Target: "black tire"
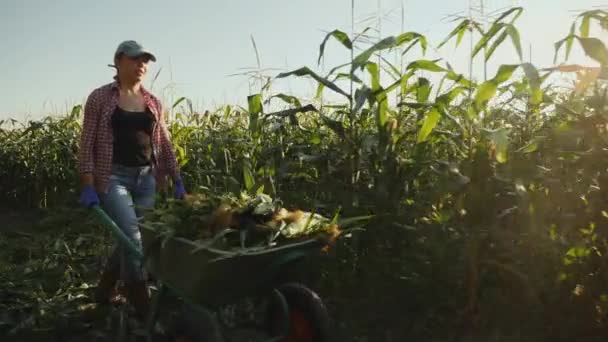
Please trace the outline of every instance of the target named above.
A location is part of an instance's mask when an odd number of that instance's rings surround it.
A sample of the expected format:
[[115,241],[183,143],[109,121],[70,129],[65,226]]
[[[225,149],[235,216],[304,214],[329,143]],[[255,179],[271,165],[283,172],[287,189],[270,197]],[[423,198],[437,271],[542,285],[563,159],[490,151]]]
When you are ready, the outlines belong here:
[[[335,341],[330,318],[326,308],[320,297],[313,291],[304,285],[297,283],[287,283],[278,288],[279,292],[283,295],[288,305],[289,319],[289,330],[287,338],[283,341],[296,342],[331,342]],[[270,301],[268,309],[267,318],[268,330],[272,337],[281,335],[281,308],[280,303]]]

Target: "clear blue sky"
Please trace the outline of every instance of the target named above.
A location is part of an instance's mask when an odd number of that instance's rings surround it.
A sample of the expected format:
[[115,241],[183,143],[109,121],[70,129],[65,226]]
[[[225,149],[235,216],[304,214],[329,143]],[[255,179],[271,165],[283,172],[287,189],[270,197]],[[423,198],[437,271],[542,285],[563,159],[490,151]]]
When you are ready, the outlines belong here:
[[[65,111],[74,104],[82,103],[92,89],[111,80],[114,70],[107,67],[118,43],[126,39],[136,39],[157,53],[158,61],[151,66],[146,85],[158,70],[162,70],[153,90],[168,103],[181,95],[192,99],[197,110],[211,109],[222,103],[243,103],[249,92],[247,78],[227,76],[257,64],[250,40],[253,34],[260,52],[262,67],[289,70],[306,65],[322,72],[347,61],[349,55],[335,42],[328,43],[325,65],[317,67],[318,49],[325,32],[337,28],[350,32],[350,0],[234,0],[212,1],[190,0],[159,1],[79,0],[1,0],[0,5],[0,71],[0,119],[10,117],[22,120]],[[379,5],[386,16],[381,25],[382,36],[400,34],[401,20],[401,3],[405,3],[405,30],[424,33],[435,47],[455,25],[445,17],[455,13],[467,14],[469,0],[357,0],[355,14],[359,29],[376,24],[363,19],[377,14]],[[573,10],[589,9],[603,4],[605,0],[485,0],[487,11],[515,4],[523,6],[526,10],[518,23],[526,53],[529,45],[533,46],[533,62],[539,66],[549,66],[553,58],[553,43],[566,35],[574,15]],[[428,58],[443,57],[461,72],[467,72],[466,43],[457,51],[450,43],[439,51],[430,50]],[[310,95],[313,88],[311,81],[292,79],[277,81],[275,91],[290,91],[300,95]],[[500,63],[518,62],[508,42],[489,66],[491,74]],[[579,53],[575,53],[571,61],[592,64]]]

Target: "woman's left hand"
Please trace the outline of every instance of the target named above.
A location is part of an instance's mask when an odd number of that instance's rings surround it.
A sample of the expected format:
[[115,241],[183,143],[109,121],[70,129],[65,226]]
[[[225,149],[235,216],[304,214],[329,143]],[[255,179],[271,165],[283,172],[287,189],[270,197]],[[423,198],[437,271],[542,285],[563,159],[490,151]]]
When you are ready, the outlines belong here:
[[184,199],[186,192],[184,188],[183,182],[182,182],[181,178],[177,178],[175,181],[175,188],[174,197],[177,199]]

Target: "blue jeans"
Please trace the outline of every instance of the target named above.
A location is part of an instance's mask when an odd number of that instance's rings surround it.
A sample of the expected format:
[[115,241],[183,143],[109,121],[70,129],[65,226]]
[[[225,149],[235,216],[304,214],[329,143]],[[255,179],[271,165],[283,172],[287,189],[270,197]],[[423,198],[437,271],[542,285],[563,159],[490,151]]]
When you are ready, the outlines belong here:
[[[100,194],[101,207],[141,252],[143,248],[138,223],[142,216],[145,209],[153,208],[155,203],[156,183],[152,167],[148,166],[142,167],[129,167],[118,165],[113,165],[108,184],[107,192]],[[146,274],[141,261],[137,256],[131,253],[117,241],[117,245],[108,260],[109,266],[120,266],[120,276],[123,281],[128,282],[146,280]]]

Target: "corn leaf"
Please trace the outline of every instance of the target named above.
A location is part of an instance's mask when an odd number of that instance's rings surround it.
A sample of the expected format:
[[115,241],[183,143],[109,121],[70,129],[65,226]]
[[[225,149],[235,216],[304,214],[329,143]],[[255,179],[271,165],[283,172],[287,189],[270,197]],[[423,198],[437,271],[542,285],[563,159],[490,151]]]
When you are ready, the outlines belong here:
[[528,63],[522,63],[521,66],[525,73],[529,83],[530,84],[531,98],[530,100],[532,104],[539,104],[543,98],[543,94],[541,88],[541,79],[537,69],[532,64]]
[[439,121],[441,115],[437,109],[438,108],[432,108],[427,114],[424,119],[422,126],[418,134],[417,143],[420,143],[426,141],[428,137],[433,130],[436,126]]
[[421,59],[410,63],[407,67],[406,69],[409,70],[425,70],[433,72],[439,72],[446,71],[446,69],[440,66],[436,63],[438,60],[433,61],[429,60],[425,60]]
[[328,118],[328,117],[322,115],[321,118],[326,126],[330,128],[333,131],[342,139],[346,138],[346,132],[342,122]]
[[340,42],[344,46],[351,51],[352,47],[352,43],[350,39],[347,34],[342,31],[336,29],[326,35],[320,46],[320,50],[318,59],[318,63],[319,65],[324,54],[325,46],[327,42],[330,37],[333,37]]
[[361,216],[344,218],[339,218],[338,220],[338,216],[335,216],[332,222],[337,222],[338,226],[342,229],[352,226],[357,224],[357,227],[361,222],[365,222],[375,217],[374,215],[369,215],[365,216]]
[[297,97],[281,93],[274,95],[267,100],[269,103],[272,99],[277,98],[288,104],[299,107],[303,107],[300,101]]
[[505,18],[509,15],[514,12],[518,12],[517,13],[511,21],[511,23],[515,21],[523,12],[523,8],[521,7],[514,7],[506,11],[500,16],[497,18],[495,22],[498,22]]
[[[381,127],[385,124],[387,120],[387,116],[388,104],[386,100],[386,94],[375,97],[378,102],[377,115],[376,120],[378,125]],[[371,90],[374,92],[379,93],[381,90],[379,68],[376,63],[367,63],[366,67],[370,75],[372,85]]]
[[384,68],[393,78],[394,79],[400,79],[401,77],[401,71],[392,63],[385,58],[381,56],[381,60],[385,63],[384,64],[388,65],[389,68]]
[[353,74],[353,75],[345,73],[340,73],[336,74],[332,82],[334,82],[341,79],[347,79],[351,80],[356,83],[363,83],[363,82],[360,78]]
[[508,25],[506,29],[516,50],[520,59],[520,61],[523,60],[523,55],[521,43],[521,38],[519,32],[515,26],[511,24],[509,25]]
[[420,43],[424,53],[426,51],[427,43],[426,39],[423,35],[413,32],[406,32],[396,37],[390,36],[381,40],[354,58],[351,68],[351,72],[352,71],[363,68],[374,53],[384,50],[389,49],[400,46],[404,44],[409,42],[416,41]]
[[485,57],[485,61],[488,61],[493,54],[497,48],[499,46],[503,43],[506,38],[507,38],[508,34],[507,30],[505,28],[501,34],[493,43],[490,47],[490,48],[486,50]]
[[405,32],[407,33],[403,33],[396,37],[396,45],[399,46],[406,43],[414,40],[418,40],[423,39],[423,43],[422,41],[421,44],[425,50],[426,48],[426,38],[422,35],[418,33],[414,32]]
[[457,87],[444,94],[443,94],[437,98],[436,103],[440,108],[447,108],[462,92],[468,90],[466,89],[468,88],[460,86],[462,87]]
[[581,37],[586,38],[590,37],[589,36],[590,30],[590,24],[591,16],[587,15],[584,15],[582,20],[580,28],[580,33]]
[[369,99],[372,92],[370,88],[364,85],[360,88],[356,89],[355,94],[355,104],[353,108],[353,110],[354,114],[358,113],[364,105],[367,99],[368,100]]
[[243,166],[243,177],[245,185],[245,187],[247,191],[251,191],[253,188],[255,184],[254,176],[249,163],[245,163]]
[[478,89],[475,98],[475,103],[478,108],[482,107],[487,101],[493,97],[497,90],[497,85],[492,79],[481,84]]
[[574,42],[575,32],[575,24],[574,22],[571,26],[570,33],[569,35],[566,39],[566,54],[565,56],[566,60],[570,58],[569,57],[571,53]]
[[335,84],[324,78],[318,75],[311,70],[307,67],[303,67],[301,68],[290,72],[284,73],[280,73],[276,78],[282,78],[290,76],[299,76],[297,77],[306,76],[310,76],[318,82],[340,94],[346,96],[344,97],[350,98],[350,95],[341,89]]
[[396,41],[395,37],[392,36],[385,38],[375,44],[363,52],[353,59],[353,62],[351,68],[351,72],[359,68],[363,68],[374,53],[383,50],[387,49],[392,48],[396,45]]
[[[507,30],[506,27],[513,26],[512,24],[523,12],[523,8],[519,7],[515,7],[508,10],[503,13],[495,20],[490,28],[487,33],[483,34],[482,38],[474,48],[472,56],[476,56],[482,49],[488,45],[490,40],[494,38],[498,33],[502,29]],[[509,24],[500,22],[514,12],[518,12],[514,17]],[[491,47],[492,53],[495,51],[498,46],[506,37],[501,36],[497,40],[501,41],[493,44],[496,46]],[[491,55],[491,54],[485,56],[487,61]]]
[[501,65],[494,78],[493,79],[494,82],[498,85],[510,79],[512,76],[514,72],[519,66],[520,65]]
[[414,70],[412,70],[402,76],[399,80],[397,80],[386,88],[384,89],[380,89],[380,91],[373,94],[376,98],[382,97],[387,95],[401,85],[406,84],[408,79],[414,74]]
[[261,94],[256,94],[248,96],[248,101],[249,123],[249,129],[251,133],[255,136],[257,136],[259,129],[259,115],[263,112],[262,103],[262,99]]
[[438,46],[437,48],[439,49],[455,36],[458,35],[456,43],[456,47],[458,47],[469,25],[470,21],[469,19],[465,19],[453,30],[448,35]]
[[485,129],[483,130],[489,135],[489,139],[494,146],[495,150],[495,156],[496,160],[500,163],[506,163],[507,159],[509,140],[509,130],[503,127],[495,130],[491,130]]
[[467,25],[463,28],[465,29],[460,30],[460,32],[458,32],[458,35],[456,40],[455,47],[458,47],[461,43],[463,39],[466,32],[467,32],[470,21],[467,20]]
[[566,47],[565,60],[568,60],[571,52],[574,40],[576,36],[572,34],[554,44],[555,50],[554,60],[554,64],[557,63],[557,59],[559,52],[564,44],[566,44]]
[[591,38],[577,37],[586,55],[600,63],[602,65],[608,65],[608,51],[603,43],[600,39],[596,38]]
[[525,153],[523,154],[535,152],[538,148],[538,142],[536,141],[531,141],[531,142],[516,151],[518,152]]
[[224,118],[230,117],[228,116],[230,115],[232,111],[232,107],[230,105],[226,105],[228,106],[225,106],[224,113]]
[[416,95],[417,102],[423,103],[428,101],[431,91],[431,86],[429,80],[425,78],[420,78],[418,79],[418,83],[419,84],[415,85]]
[[488,32],[483,35],[483,36],[474,48],[472,53],[472,57],[475,57],[483,48],[487,46],[490,41],[501,29],[505,27],[506,24],[502,23],[494,23],[488,31]]
[[300,113],[311,112],[309,111],[317,112],[317,109],[312,104],[308,104],[308,105],[284,110],[276,112],[266,114],[266,116],[288,117],[292,117],[296,114]]
[[329,78],[329,76],[333,75],[335,72],[347,66],[351,65],[350,61],[349,63],[345,63],[337,66],[331,69],[329,73],[327,74],[326,78]]
[[400,46],[406,43],[411,42],[409,46],[401,53],[404,55],[412,48],[417,44],[420,44],[423,56],[426,52],[428,43],[426,37],[420,34],[413,32],[407,32],[397,37],[397,41],[396,46]]
[[177,100],[176,100],[172,106],[172,109],[176,108],[178,105],[186,99],[185,97],[181,97]]
[[366,65],[367,71],[369,72],[371,79],[372,90],[378,90],[380,87],[379,69],[377,63],[368,62]]
[[460,74],[457,74],[452,68],[449,63],[447,63],[448,71],[446,75],[446,78],[466,87],[473,87],[474,83],[467,79],[464,75]]

